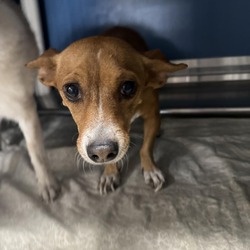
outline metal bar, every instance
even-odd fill
[[[200,82],[204,82],[225,81],[246,80],[250,80],[250,56],[243,56],[239,57],[229,57],[217,58],[201,59],[179,60],[172,62],[178,63],[182,62],[187,64],[188,66],[187,70],[180,71],[170,75],[167,81],[169,83],[179,83]]]
[[[189,116],[196,115],[229,115],[227,116],[234,115],[250,115],[250,108],[185,108],[183,109],[164,109],[160,110],[160,114],[163,115],[191,115]]]
[[[191,115],[189,116],[196,115],[246,115],[250,115],[250,108],[186,108],[182,109],[161,109],[160,112],[161,115]],[[38,112],[40,116],[71,116],[71,114],[68,110],[52,109],[48,109],[44,110],[39,110]]]

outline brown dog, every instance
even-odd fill
[[[152,183],[157,192],[165,181],[162,172],[157,168],[153,159],[153,144],[160,127],[159,103],[156,89],[165,85],[167,74],[187,68],[186,64],[174,64],[161,59],[165,58],[159,50],[145,52],[146,45],[137,33],[125,28],[114,28],[102,36],[92,37],[76,41],[60,53],[52,49],[47,51],[37,59],[27,64],[28,68],[39,68],[39,80],[46,85],[56,87],[59,91],[64,105],[68,107],[78,127],[79,135],[77,142],[78,150],[84,160],[92,164],[105,166],[104,172],[100,180],[99,188],[102,194],[108,191],[114,191],[115,186],[119,184],[119,177],[117,163],[126,155],[129,145],[129,130],[134,119],[140,116],[144,119],[144,141],[140,151],[141,163],[146,183]]]

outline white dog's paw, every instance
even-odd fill
[[[120,178],[118,173],[116,174],[107,175],[103,174],[101,177],[99,183],[99,190],[101,195],[106,195],[109,191],[114,192],[117,187],[119,186],[120,182]]]
[[[159,169],[155,168],[154,170],[150,171],[145,171],[144,169],[143,176],[144,174],[145,183],[148,184],[152,184],[155,191],[155,192],[159,191],[162,187],[164,182],[165,182],[165,179],[162,173]]]
[[[50,176],[50,177],[43,181],[38,183],[39,188],[39,192],[44,201],[45,201],[48,203],[54,201],[58,196],[61,190],[60,186],[57,181],[54,177]]]

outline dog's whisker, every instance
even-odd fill
[[[85,167],[84,169],[85,162],[83,158],[79,158],[79,170],[84,172],[85,175]]]
[[[121,167],[120,166],[120,171],[123,171],[124,166],[124,162],[125,156],[121,159],[120,163]]]
[[[130,136],[130,138],[136,138],[143,139],[143,134],[133,133],[131,133]]]
[[[129,161],[128,154],[127,155],[126,153],[125,158],[124,160],[126,164],[125,167],[126,172],[128,169]]]
[[[79,170],[78,158],[78,154],[79,154],[77,150],[75,150],[74,157],[74,161],[75,165],[73,166],[77,167],[75,168]]]
[[[77,150],[75,157],[76,165],[78,170],[82,170],[85,174],[85,170],[84,166],[86,162],[84,160],[81,155],[80,155],[78,151]]]
[[[129,170],[128,169],[128,156],[126,153],[125,156],[123,160],[123,163],[125,167],[125,171]]]
[[[87,165],[88,165],[86,161],[84,160],[82,160],[82,170],[85,175],[86,173]]]
[[[117,162],[117,166],[120,172],[121,170],[122,172],[123,166],[123,158],[121,159]]]
[[[88,164],[89,166],[90,171],[93,172],[94,170],[94,166],[92,164]]]
[[[90,164],[86,161],[84,161],[84,166],[82,166],[86,169],[84,170],[90,171],[91,169],[91,164]]]
[[[124,155],[117,163],[117,165],[120,171],[123,171],[124,165],[126,170],[127,170],[128,166],[128,157],[127,153],[125,153],[126,151],[124,150]]]
[[[81,159],[82,163],[81,168],[85,175],[86,173],[87,172],[91,172],[89,171],[93,172],[93,165],[86,161],[82,158]]]
[[[77,133],[75,133],[72,137],[72,141],[76,141],[77,139],[79,134]]]
[[[135,142],[131,141],[130,142],[130,143],[129,147],[136,147],[137,145]]]
[[[77,150],[75,153],[74,160],[75,163],[76,161],[76,165],[77,167],[78,155],[79,154]]]

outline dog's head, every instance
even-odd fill
[[[85,160],[92,164],[114,163],[122,159],[127,151],[129,144],[129,131],[131,122],[134,116],[139,112],[142,101],[143,94],[146,88],[158,88],[164,85],[168,73],[186,68],[186,64],[174,64],[158,59],[152,59],[153,54],[149,52],[149,56],[145,56],[137,52],[128,44],[120,39],[100,36],[80,40],[72,44],[60,53],[51,49],[47,51],[37,59],[27,64],[28,68],[39,68],[38,74],[40,81],[46,85],[55,87],[59,90],[64,105],[68,107],[77,125],[79,134],[77,143],[78,151]]]

